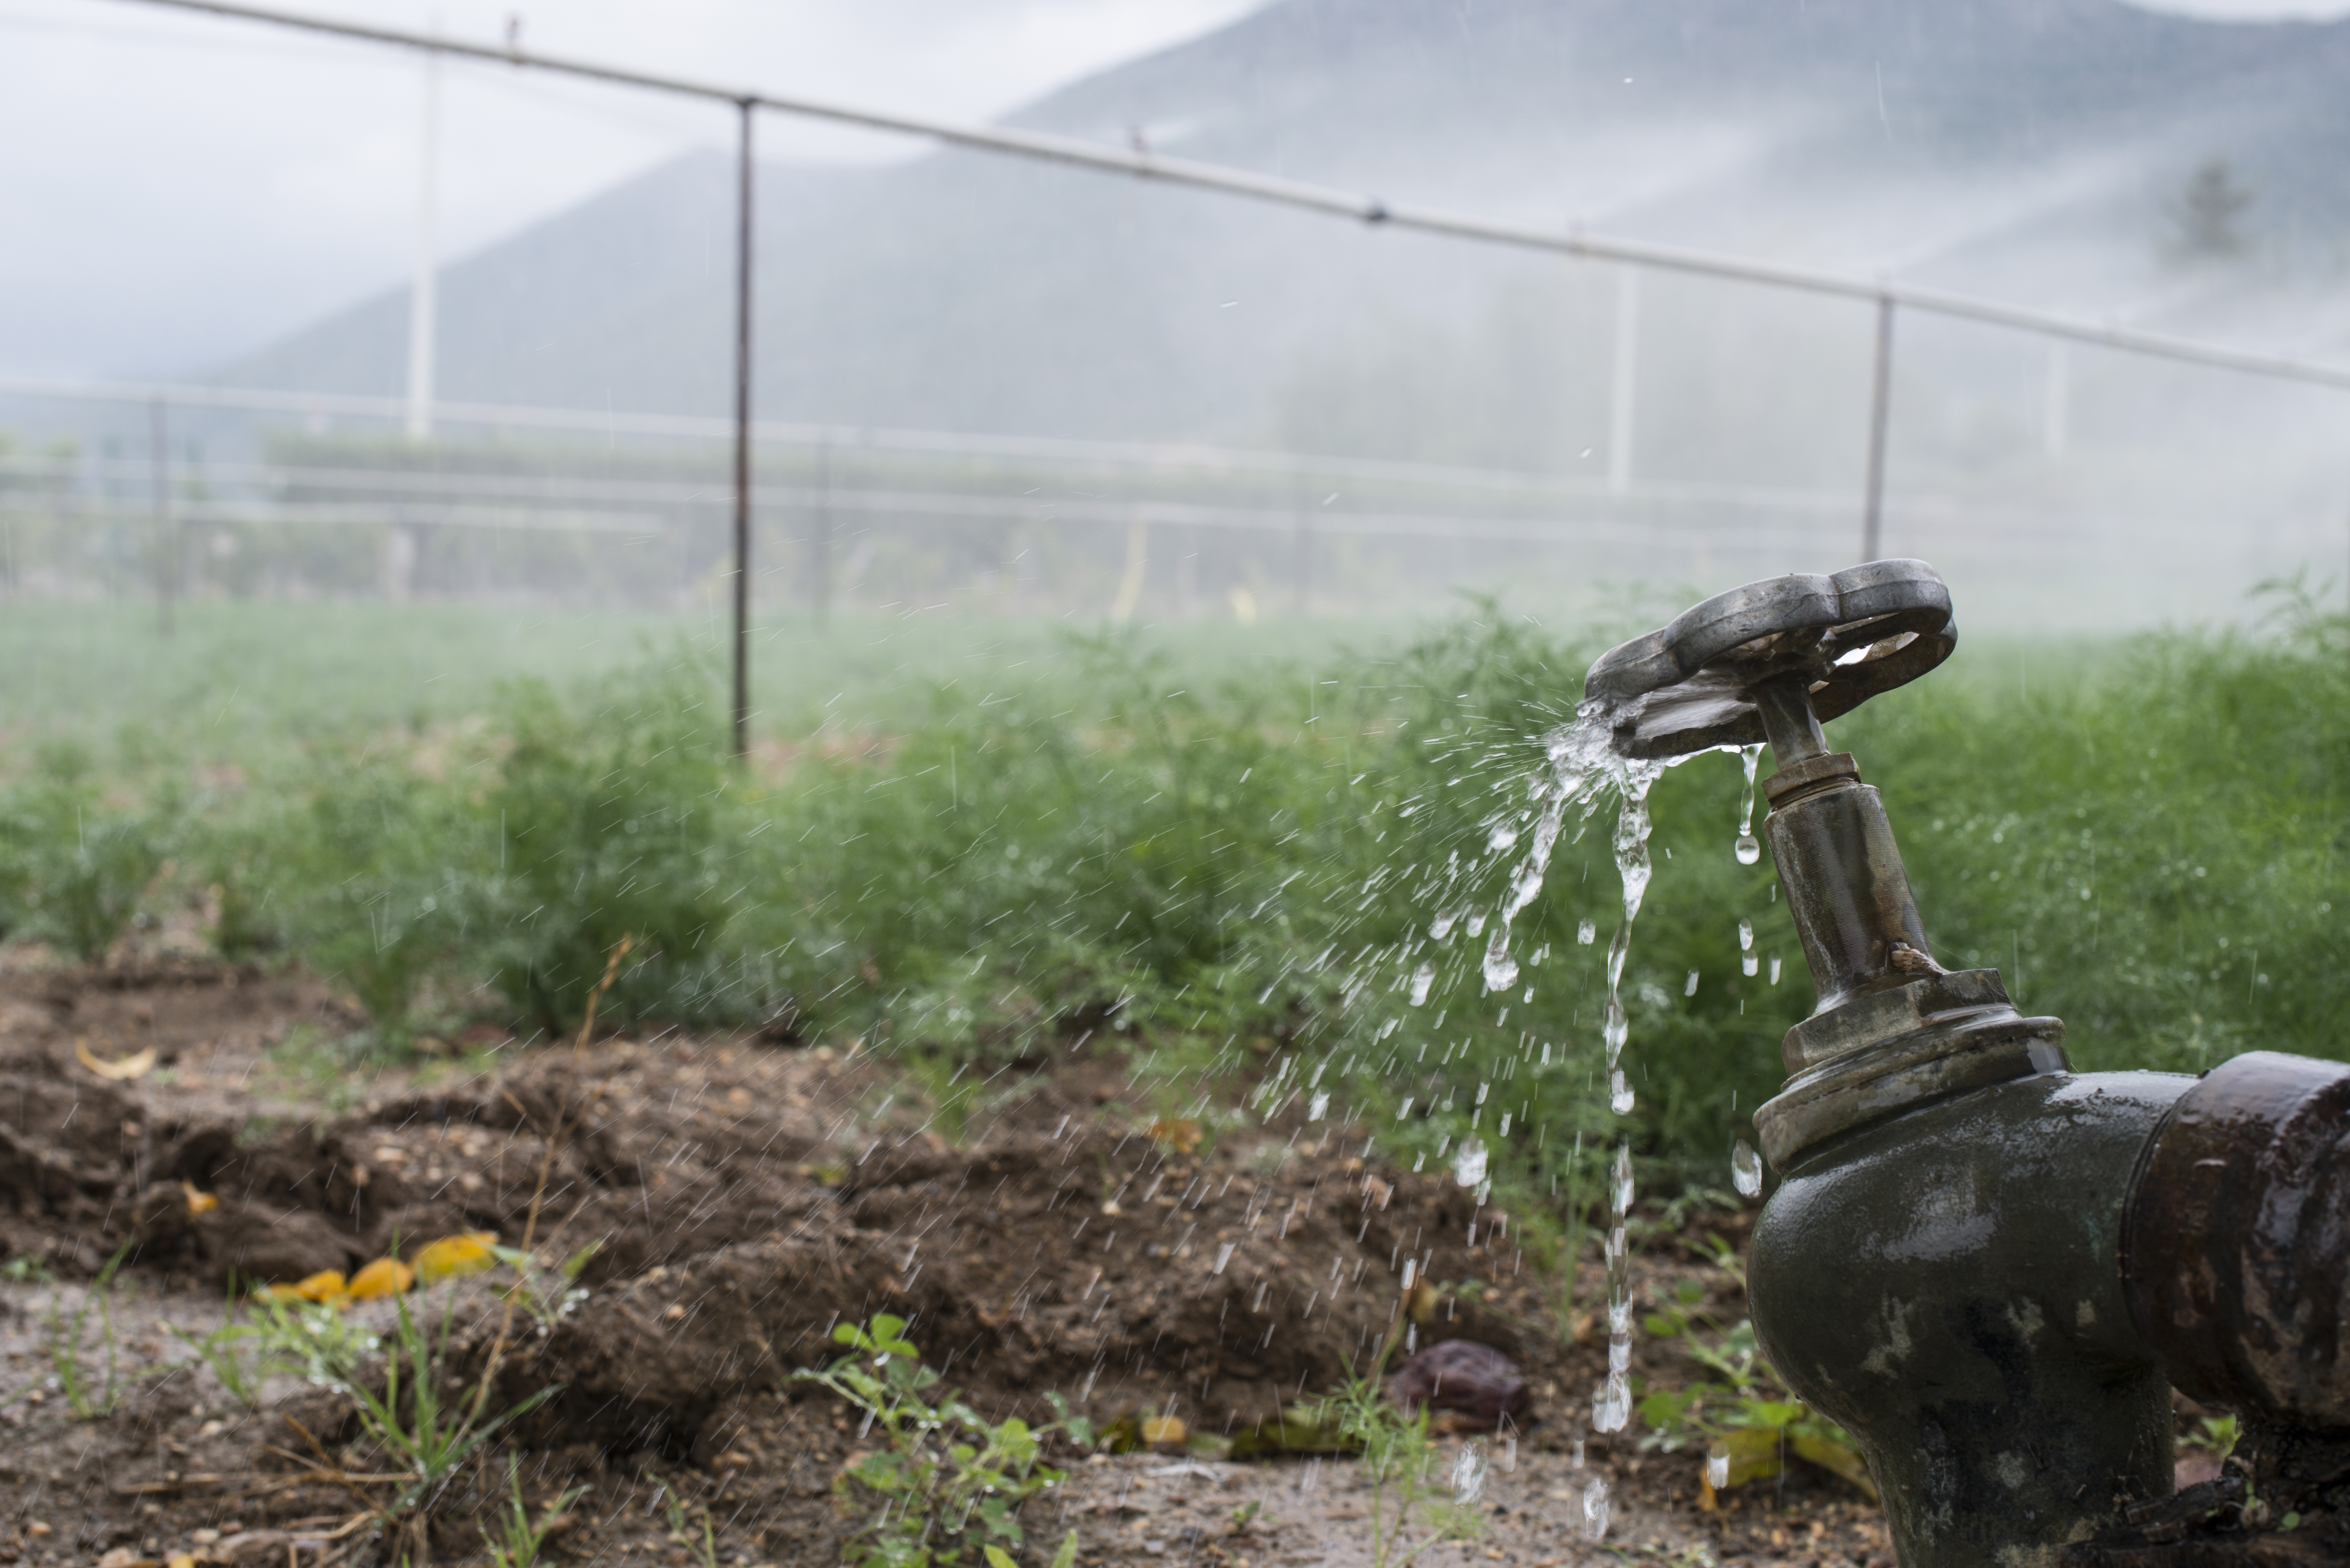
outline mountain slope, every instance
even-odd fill
[[[2259,198],[2249,219],[2272,280],[2335,265],[2350,226],[2350,122],[2334,107],[2350,69],[2350,23],[2217,26],[2092,0],[1282,0],[1217,34],[1073,86],[1014,117],[1018,123],[1067,131],[1411,199],[1979,288],[2105,314],[2171,300],[2160,320],[2191,324],[2218,295],[2249,331],[2270,324],[2242,306],[2246,275],[2165,271],[2156,254],[2164,196],[2203,160],[2223,156]],[[977,153],[944,151],[886,170],[761,171],[758,369],[762,412],[785,417],[1102,435],[1265,437],[1286,421],[1303,364],[1416,323],[1466,327],[1515,278],[1579,274],[1559,310],[1586,325],[1559,351],[1586,359],[1606,352],[1595,271]],[[449,397],[716,412],[727,404],[731,183],[722,158],[689,157],[452,266],[442,281],[442,390]],[[234,368],[239,382],[393,392],[403,363],[405,297],[393,294],[317,325]]]

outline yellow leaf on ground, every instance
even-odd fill
[[[416,1282],[427,1285],[442,1279],[460,1277],[484,1272],[496,1265],[497,1260],[494,1249],[498,1238],[494,1232],[478,1231],[436,1240],[419,1250],[412,1259]]]
[[[157,1062],[157,1054],[151,1046],[118,1061],[101,1060],[89,1050],[86,1037],[78,1037],[75,1042],[75,1054],[80,1063],[102,1078],[113,1081],[125,1081],[138,1078],[152,1069]]]
[[[411,1287],[415,1279],[415,1270],[397,1260],[386,1257],[374,1260],[359,1270],[348,1282],[348,1293],[352,1300],[362,1301],[380,1299],[404,1293]]]
[[[1182,1420],[1173,1417],[1145,1419],[1140,1424],[1140,1435],[1144,1443],[1156,1447],[1161,1445],[1180,1446],[1185,1442],[1187,1429]]]
[[[1873,1503],[1878,1501],[1877,1490],[1865,1462],[1854,1449],[1824,1437],[1804,1434],[1793,1438],[1791,1445],[1800,1458],[1840,1476],[1864,1493]]]
[[[220,1206],[216,1196],[201,1191],[191,1182],[183,1179],[181,1184],[183,1193],[188,1215],[192,1218],[213,1211]]]
[[[1782,1435],[1776,1428],[1746,1428],[1731,1431],[1721,1440],[1728,1458],[1728,1472],[1724,1489],[1734,1488],[1781,1475],[1784,1464]]]
[[[1189,1118],[1174,1119],[1161,1117],[1151,1123],[1148,1136],[1154,1141],[1175,1153],[1189,1154],[1198,1147],[1202,1138],[1202,1128],[1197,1121]]]
[[[339,1304],[348,1300],[348,1288],[344,1275],[339,1271],[328,1270],[317,1272],[296,1282],[293,1291],[301,1299],[324,1304]]]

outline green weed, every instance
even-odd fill
[[[1486,1521],[1473,1502],[1485,1461],[1473,1444],[1461,1450],[1461,1486],[1448,1490],[1441,1480],[1431,1485],[1430,1472],[1440,1451],[1430,1432],[1430,1410],[1424,1407],[1408,1417],[1386,1397],[1375,1368],[1372,1376],[1352,1380],[1292,1417],[1361,1453],[1359,1461],[1370,1489],[1371,1568],[1401,1568],[1444,1543],[1481,1539]]]
[[[902,1338],[904,1321],[879,1314],[865,1325],[840,1324],[832,1337],[855,1352],[822,1370],[800,1370],[794,1378],[816,1383],[868,1414],[859,1433],[879,1427],[880,1447],[842,1474],[836,1486],[843,1496],[868,1493],[880,1504],[858,1534],[864,1544],[858,1568],[928,1568],[1009,1557],[1025,1540],[1017,1514],[1023,1502],[1062,1480],[1066,1473],[1040,1463],[1045,1440],[1058,1432],[1083,1448],[1093,1445],[1091,1423],[1071,1415],[1057,1395],[1049,1396],[1061,1419],[1035,1428],[1015,1417],[992,1425],[949,1390],[931,1395],[941,1376],[922,1364],[919,1349]],[[1056,1560],[1074,1558],[1074,1532]]]
[[[551,1397],[559,1389],[549,1386],[483,1420],[479,1399],[443,1397],[447,1345],[454,1311],[453,1290],[443,1309],[437,1334],[412,1312],[408,1295],[396,1298],[396,1329],[384,1355],[380,1391],[372,1379],[342,1376],[339,1386],[353,1398],[361,1432],[408,1477],[398,1495],[380,1510],[387,1524],[406,1521],[431,1503],[467,1459],[503,1428]]]
[[[111,1312],[114,1278],[131,1248],[127,1242],[101,1267],[69,1319],[53,1300],[45,1324],[47,1354],[54,1380],[76,1417],[90,1420],[113,1412],[123,1392],[118,1345]],[[88,1344],[88,1320],[94,1308],[99,1319],[97,1345]]]
[[[534,1519],[522,1490],[518,1460],[508,1457],[509,1496],[505,1508],[497,1516],[498,1531],[494,1536],[487,1530],[480,1530],[494,1568],[536,1568],[553,1525],[588,1488],[583,1485],[565,1490],[546,1505]]]
[[[170,1324],[167,1331],[189,1347],[231,1397],[250,1410],[258,1408],[262,1387],[268,1376],[284,1366],[282,1336],[268,1322],[251,1319],[233,1293],[224,1307],[223,1323],[201,1335]]]

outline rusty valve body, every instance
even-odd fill
[[[1881,800],[1847,755],[1828,753],[1818,722],[1934,668],[1956,643],[1947,588],[1924,563],[1888,560],[1828,577],[1774,578],[1722,595],[1596,662],[1586,692],[1613,705],[1617,748],[1648,758],[1767,739],[1775,753],[1766,833],[1820,1002],[1783,1044],[1788,1084],[1754,1116],[1765,1153],[1783,1179],[1757,1223],[1750,1265],[1752,1313],[1762,1347],[1795,1392],[1850,1430],[1880,1488],[1903,1568],[2055,1564],[2081,1543],[2147,1517],[2171,1490],[2170,1386],[2243,1415],[2312,1497],[2350,1488],[2350,1067],[2257,1052],[2203,1075],[2069,1072],[2059,1019],[2020,1015],[1993,970],[1949,972],[1934,961]]]

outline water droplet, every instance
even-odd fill
[[[1465,928],[1467,934],[1472,938],[1482,935],[1484,931],[1488,918],[1486,912],[1482,910],[1472,910],[1466,916]]]
[[[1753,946],[1753,929],[1751,920],[1741,919],[1738,926],[1739,945],[1742,951],[1750,951]]]
[[[1583,1469],[1586,1465],[1585,1441],[1581,1438],[1577,1438],[1571,1441],[1570,1455],[1570,1469]]]
[[[1440,942],[1447,940],[1461,917],[1461,910],[1440,912],[1430,921],[1430,935],[1431,939]]]
[[[1611,996],[1605,1006],[1602,1033],[1608,1061],[1611,1064],[1617,1059],[1628,1038],[1628,1018],[1619,1001]]]
[[[1625,1074],[1621,1068],[1611,1071],[1609,1082],[1611,1110],[1617,1116],[1629,1115],[1635,1107],[1636,1102],[1635,1093],[1630,1089]]]
[[[1326,1092],[1314,1094],[1310,1101],[1308,1117],[1309,1122],[1321,1121],[1326,1115],[1331,1096]]]
[[[1456,1182],[1465,1188],[1476,1186],[1485,1179],[1489,1160],[1488,1150],[1480,1139],[1472,1135],[1464,1140],[1453,1158],[1452,1168]]]
[[[1758,972],[1760,958],[1755,953],[1748,952],[1741,955],[1741,966],[1742,974],[1748,977],[1754,977]]]
[[[1627,1423],[1630,1411],[1628,1379],[1621,1374],[1610,1374],[1596,1391],[1594,1399],[1593,1428],[1597,1433],[1609,1434],[1622,1430]]]
[[[1516,827],[1507,824],[1498,824],[1492,827],[1489,836],[1489,850],[1498,852],[1507,851],[1514,846],[1518,840],[1519,835]]]
[[[1482,970],[1484,981],[1489,993],[1506,990],[1514,984],[1520,975],[1520,966],[1507,950],[1508,931],[1506,926],[1497,926],[1493,930],[1484,957]]]
[[[1596,929],[1594,920],[1586,919],[1580,921],[1577,928],[1576,940],[1579,944],[1590,946],[1596,940]]]
[[[1632,1209],[1635,1196],[1634,1173],[1627,1138],[1620,1140],[1613,1164],[1612,1179],[1613,1212],[1619,1217],[1628,1215]]]
[[[1211,1272],[1212,1275],[1220,1275],[1224,1272],[1235,1250],[1235,1244],[1231,1242],[1221,1243],[1218,1253]]]
[[[1684,991],[1685,997],[1693,997],[1699,989],[1700,980],[1700,971],[1696,970],[1690,970],[1687,974]]]
[[[1506,1138],[1509,1134],[1512,1122],[1512,1114],[1505,1111],[1500,1116],[1497,1132],[1497,1136]]]
[[[1479,1499],[1490,1468],[1489,1463],[1478,1444],[1471,1442],[1464,1444],[1455,1461],[1452,1476],[1452,1486],[1456,1502],[1464,1505],[1474,1503]]]
[[[1436,972],[1432,963],[1423,963],[1414,972],[1410,980],[1409,1001],[1412,1005],[1419,1006],[1425,1004],[1434,980]],[[1776,962],[1774,959],[1774,981]]]
[[[1727,1488],[1731,1459],[1725,1444],[1716,1441],[1710,1446],[1706,1458],[1705,1473],[1708,1485],[1717,1490]]]
[[[1408,1293],[1412,1289],[1417,1272],[1417,1259],[1407,1258],[1404,1262],[1401,1279],[1401,1290]]]
[[[1743,775],[1741,820],[1734,844],[1734,853],[1740,865],[1752,866],[1759,861],[1762,847],[1752,831],[1757,772],[1762,746],[1757,744],[1739,748]]]
[[[1596,1478],[1585,1487],[1581,1501],[1582,1519],[1580,1528],[1586,1540],[1596,1542],[1604,1538],[1609,1527],[1611,1509],[1607,1484],[1604,1479]]]
[[[1762,1162],[1759,1155],[1743,1137],[1735,1141],[1731,1156],[1731,1166],[1733,1183],[1737,1190],[1745,1197],[1751,1198],[1760,1195],[1762,1184]]]
[[[1769,983],[1775,986],[1779,982],[1782,972],[1782,959],[1774,954],[1769,961]]]

